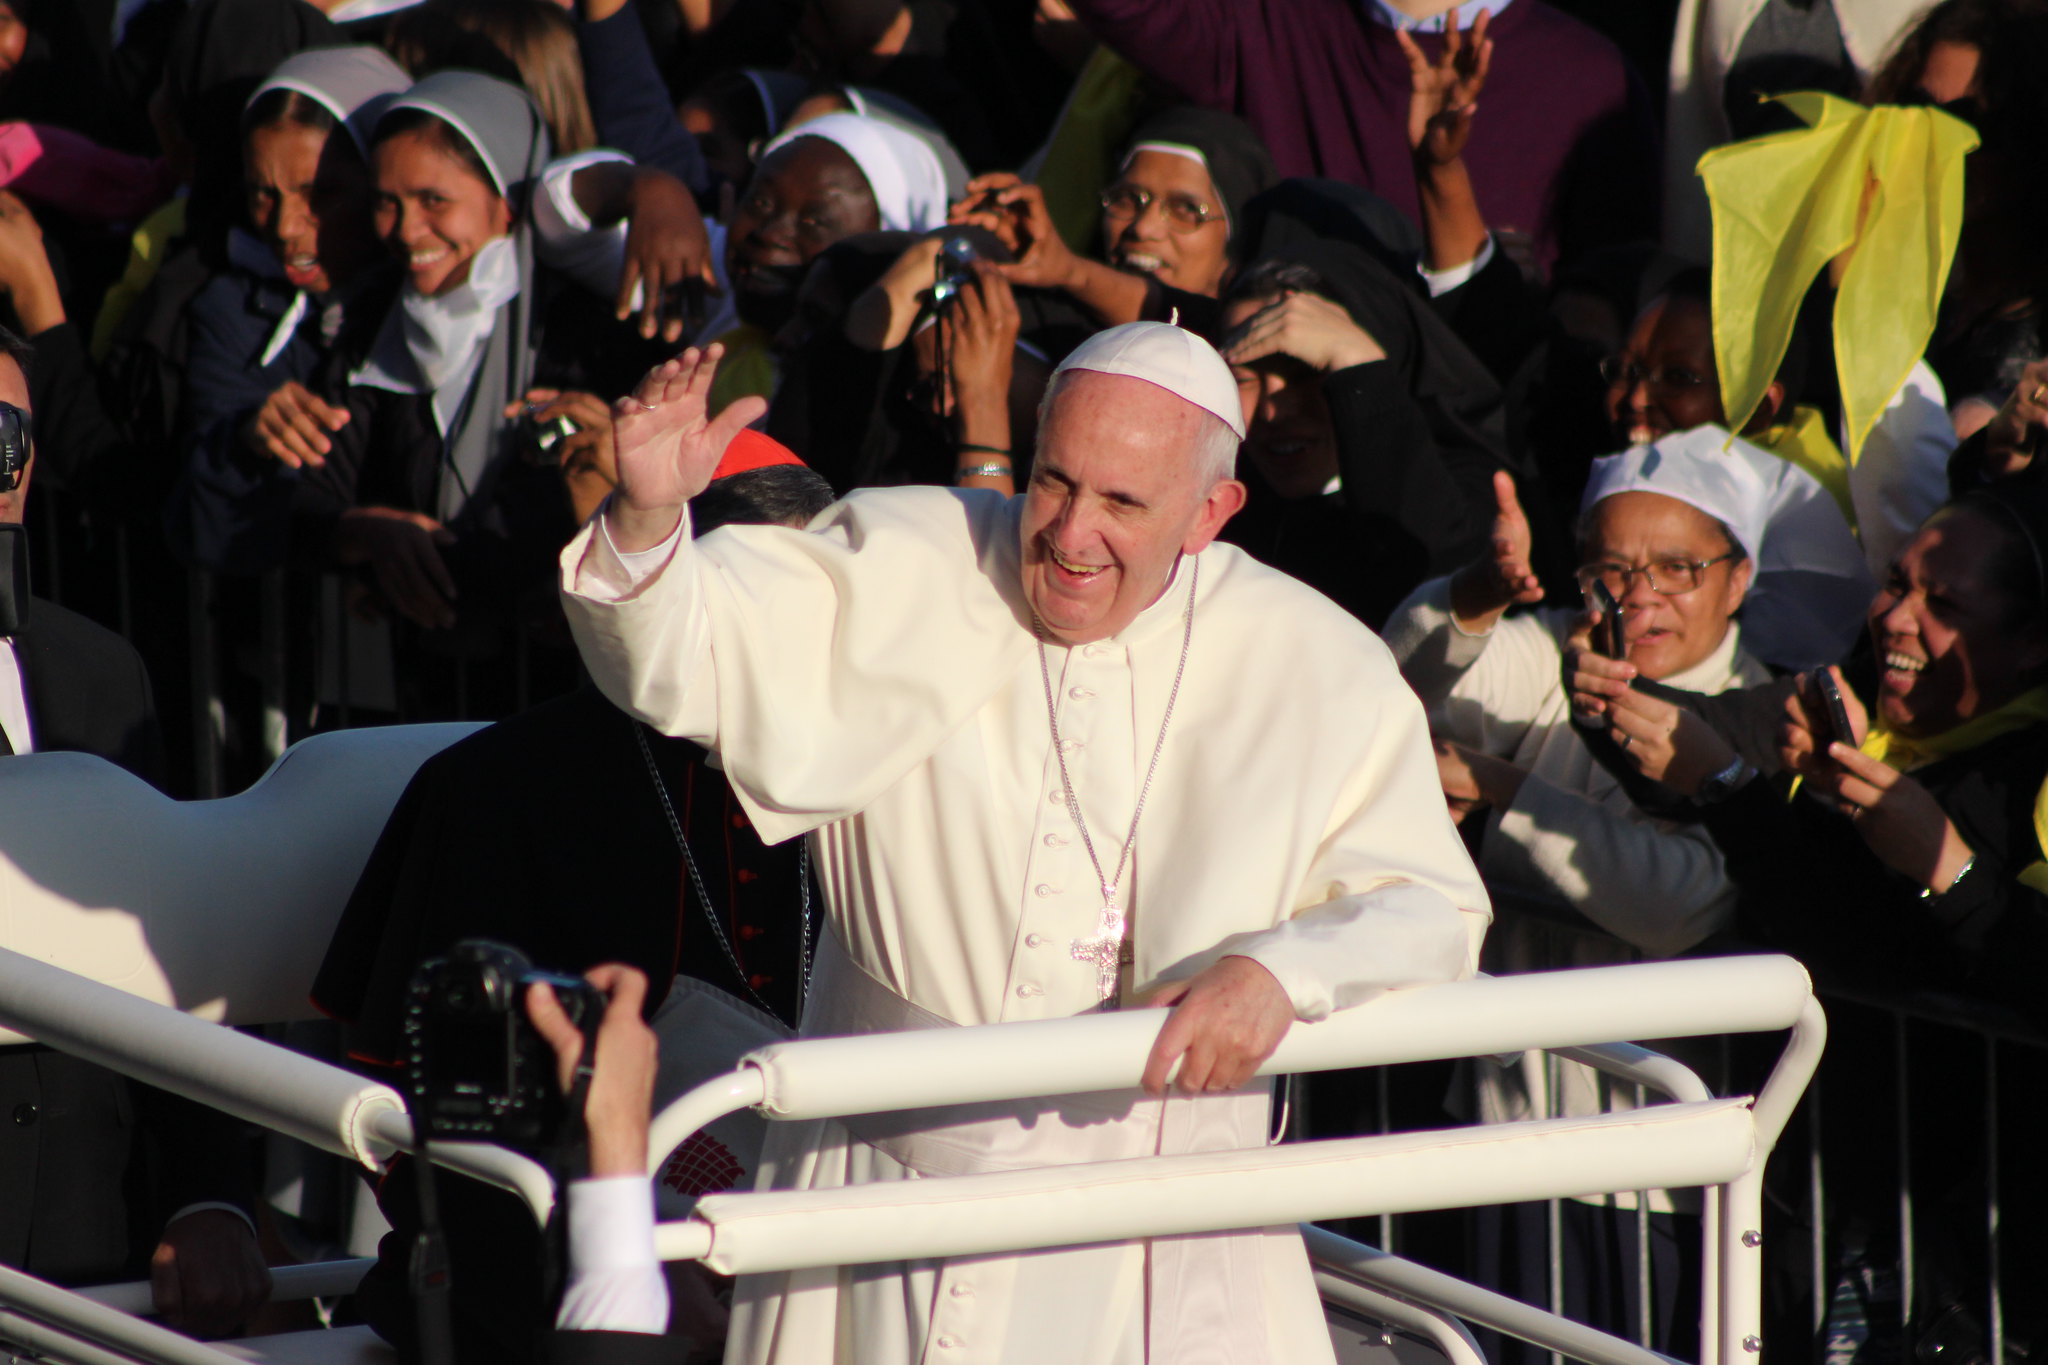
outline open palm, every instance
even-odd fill
[[[751,396],[737,400],[715,416],[709,412],[709,393],[724,349],[716,343],[705,349],[691,348],[650,371],[630,396],[613,405],[613,435],[619,479],[618,497],[629,511],[644,514],[674,514],[707,486],[732,438],[767,411],[765,400]]]

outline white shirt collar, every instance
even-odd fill
[[[1384,0],[1364,0],[1365,12],[1376,21],[1389,28],[1406,30],[1412,33],[1441,34],[1446,31],[1452,10],[1426,19],[1414,19],[1395,9]],[[1455,9],[1464,30],[1468,29],[1481,12],[1497,14],[1508,7],[1512,0],[1464,0]]]

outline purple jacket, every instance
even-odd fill
[[[1192,101],[1238,113],[1265,139],[1282,176],[1322,175],[1370,188],[1414,218],[1420,213],[1406,133],[1408,67],[1392,32],[1363,13],[1355,0],[1069,0],[1089,28],[1121,54]],[[1613,42],[1538,0],[1514,0],[1491,23],[1495,54],[1465,157],[1488,225],[1530,234],[1541,266],[1592,247],[1656,235],[1658,222],[1657,130],[1647,93]],[[1416,35],[1425,54],[1441,53],[1441,36]]]

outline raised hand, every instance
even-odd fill
[[[662,171],[642,167],[633,177],[624,264],[615,303],[617,317],[623,322],[631,315],[634,290],[643,290],[638,329],[649,340],[658,334],[669,343],[680,341],[686,326],[703,317],[705,294],[719,292],[707,230],[692,194],[680,181]]]
[[[332,448],[330,437],[350,421],[350,412],[323,400],[296,381],[288,381],[272,392],[243,426],[243,444],[258,456],[274,459],[290,468],[321,467]]]
[[[368,565],[385,605],[425,629],[445,629],[457,623],[453,603],[458,593],[439,547],[455,543],[456,536],[427,514],[387,507],[351,507],[340,516],[335,533],[336,554],[344,565]]]
[[[1051,217],[1042,188],[1017,179],[1014,175],[995,173],[969,181],[969,195],[956,208],[955,221],[986,225],[1016,254],[1016,262],[998,266],[998,270],[1012,285],[1067,290],[1074,287],[1081,264],[1059,233]]]
[[[641,1017],[648,984],[644,974],[631,966],[613,963],[593,967],[583,977],[608,997],[605,1013],[593,1026],[597,1029],[591,1084],[586,1096],[584,1117],[589,1137],[589,1166],[592,1177],[647,1174],[648,1135],[657,1057],[656,1039]],[[573,1088],[584,1045],[584,1034],[569,1018],[549,986],[536,982],[528,991],[525,1006],[534,1026],[556,1054],[558,1083],[565,1094]]]
[[[1449,14],[1444,52],[1433,64],[1406,31],[1393,30],[1410,68],[1411,90],[1408,131],[1411,148],[1418,159],[1440,165],[1460,157],[1469,139],[1477,99],[1485,83],[1490,66],[1493,44],[1487,36],[1491,12],[1481,12],[1468,38],[1458,31],[1456,9]]]
[[[1249,364],[1276,354],[1288,355],[1324,374],[1387,358],[1384,349],[1341,305],[1313,293],[1292,292],[1265,306],[1246,323],[1241,334],[1226,348],[1225,359],[1233,364]]]
[[[1985,427],[1984,474],[1992,478],[2008,477],[2023,472],[2032,464],[2043,428],[2048,426],[2048,360],[2034,361],[2024,367],[2011,394]]]
[[[1504,471],[1495,471],[1494,482],[1498,510],[1494,523],[1489,555],[1458,571],[1451,580],[1452,612],[1464,628],[1475,633],[1489,630],[1508,606],[1541,602],[1544,590],[1531,565],[1533,537],[1525,512],[1520,507],[1512,476]]]
[[[756,396],[740,398],[714,417],[708,410],[710,389],[724,348],[716,343],[702,350],[693,347],[650,371],[632,393],[612,406],[613,441],[619,483],[607,514],[616,548],[627,553],[654,548],[668,538],[679,521],[684,505],[706,487],[732,438],[767,411],[766,401]]]

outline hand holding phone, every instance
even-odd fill
[[[1612,592],[1603,580],[1594,579],[1588,593],[1602,618],[1596,628],[1595,647],[1603,656],[1617,660],[1625,660],[1628,652],[1622,608]]]
[[[1831,734],[1815,737],[1820,741],[1817,747],[1823,749],[1828,742],[1839,742],[1854,748],[1858,742],[1842,693],[1832,668],[1823,667],[1812,674],[1816,689],[1822,700]]]

